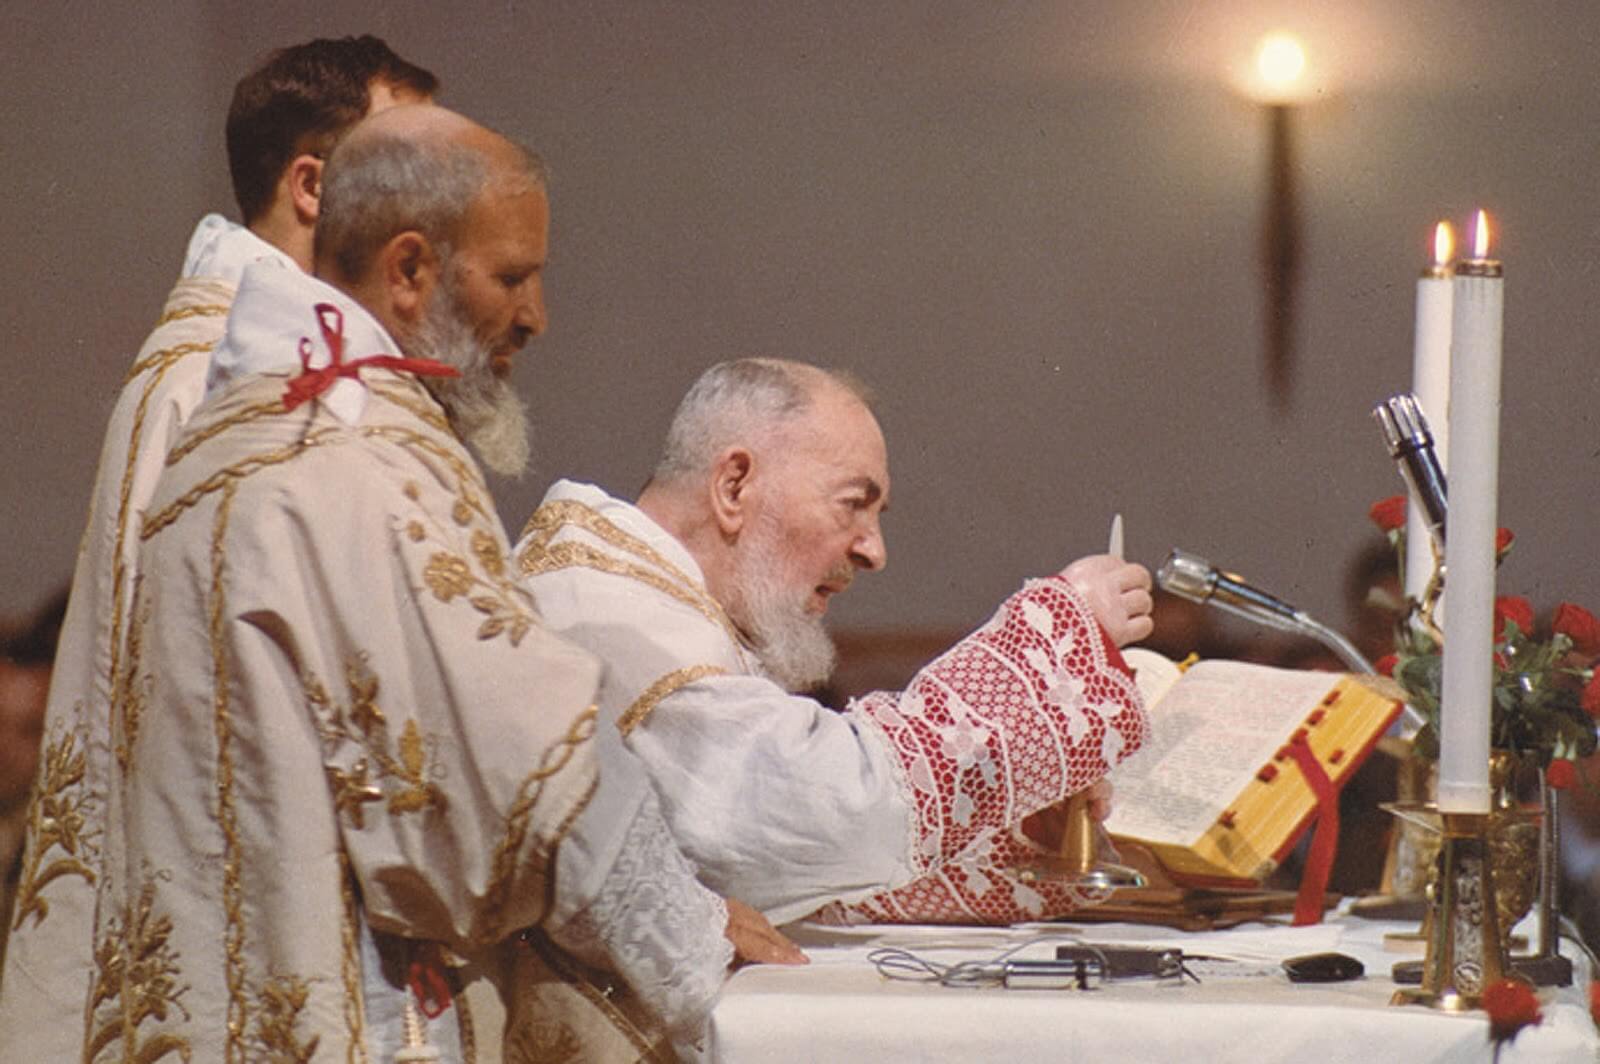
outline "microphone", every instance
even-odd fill
[[[1410,393],[1401,393],[1383,401],[1374,408],[1373,415],[1381,427],[1389,452],[1422,512],[1423,519],[1442,557],[1446,540],[1447,493],[1446,475],[1438,458],[1428,421],[1414,395]]]
[[[1236,574],[1220,570],[1199,556],[1174,548],[1157,573],[1157,583],[1165,590],[1188,600],[1209,605],[1264,626],[1312,638],[1329,648],[1353,671],[1373,675],[1375,669],[1347,639],[1289,603],[1248,583]]]

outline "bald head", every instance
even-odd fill
[[[326,167],[314,249],[316,273],[345,286],[361,282],[372,268],[379,251],[398,235],[413,230],[435,247],[442,259],[458,243],[470,209],[483,198],[546,188],[546,173],[542,161],[531,151],[448,109],[428,104],[394,107],[362,120],[336,148]]]

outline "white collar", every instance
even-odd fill
[[[274,261],[288,269],[300,270],[292,257],[246,228],[215,213],[210,213],[201,219],[194,230],[187,248],[182,273],[184,279],[204,278],[217,280],[236,285],[246,267],[258,261]]]
[[[334,306],[342,316],[343,349],[346,362],[373,355],[400,355],[400,349],[381,324],[350,295],[297,269],[287,270],[274,261],[262,261],[249,266],[243,271],[222,338],[213,352],[207,376],[207,398],[244,376],[265,373],[297,373],[301,367],[301,344],[309,344],[311,368],[330,365],[331,355],[316,308],[324,303]],[[316,399],[347,424],[359,422],[369,393],[358,378],[342,377]]]

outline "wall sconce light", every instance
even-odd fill
[[[1263,105],[1267,124],[1267,194],[1261,239],[1261,260],[1265,307],[1264,370],[1269,395],[1280,410],[1289,406],[1292,394],[1301,238],[1295,154],[1294,113],[1297,107],[1313,99],[1319,91],[1310,75],[1306,49],[1292,33],[1276,31],[1266,34],[1257,45],[1251,69],[1238,85],[1245,95]]]

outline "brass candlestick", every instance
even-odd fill
[[[1017,867],[1018,877],[1025,883],[1047,880],[1065,881],[1084,888],[1107,890],[1143,887],[1146,883],[1145,877],[1134,869],[1098,858],[1102,847],[1116,855],[1103,828],[1089,816],[1089,798],[1084,791],[1067,798],[1064,827],[1057,854],[1040,857],[1030,864]]]
[[[1493,887],[1492,865],[1488,853],[1489,814],[1441,813],[1434,804],[1396,803],[1392,812],[1441,834],[1439,875],[1431,891],[1421,986],[1397,990],[1391,998],[1391,1005],[1417,1004],[1455,1013],[1481,1007],[1484,989],[1504,977],[1507,967]]]

